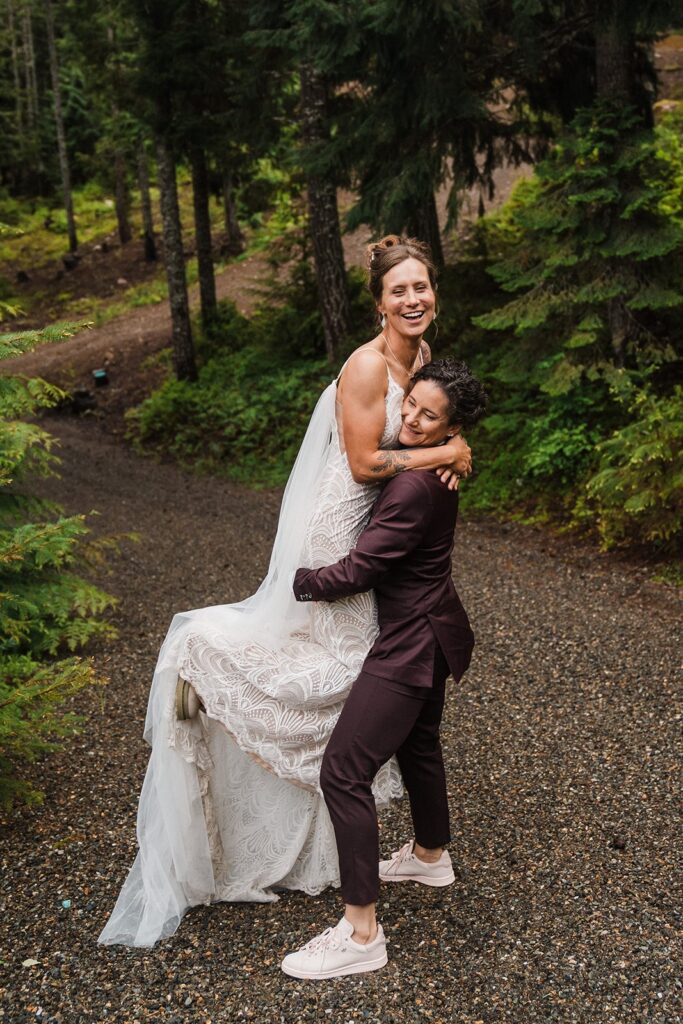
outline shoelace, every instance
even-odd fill
[[[391,864],[388,869],[396,871],[400,866],[412,853],[412,841],[408,841],[402,848],[391,855]]]
[[[335,949],[341,947],[341,937],[336,927],[329,927],[319,935],[310,940],[303,948],[307,952],[317,952],[324,949]]]

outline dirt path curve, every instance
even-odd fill
[[[15,359],[2,361],[0,372],[42,377],[69,390],[77,388],[93,390],[92,370],[107,368],[110,382],[108,387],[97,390],[98,413],[105,418],[107,427],[117,434],[122,431],[122,417],[126,410],[139,403],[162,381],[166,371],[153,357],[171,344],[171,324],[169,303],[165,301],[159,304],[132,309],[102,326],[82,331],[60,343],[44,345]],[[255,303],[267,266],[262,256],[255,255],[230,265],[215,277],[218,299],[232,298],[242,313],[249,313]],[[198,285],[189,289],[190,304],[195,310],[198,306]]]
[[[126,410],[139,403],[164,377],[166,370],[153,359],[155,355],[170,345],[171,325],[169,305],[164,303],[132,309],[101,327],[85,330],[59,344],[45,345],[16,359],[3,361],[0,368],[1,373],[40,376],[69,390],[80,387],[90,391],[93,387],[92,370],[104,367],[109,372],[110,386],[97,391],[98,411],[105,421],[105,427],[115,433],[123,431],[122,417]],[[257,254],[232,263],[215,276],[218,299],[231,298],[242,313],[249,314],[257,301],[268,267],[263,256]],[[531,173],[529,168],[504,167],[496,171],[496,196],[488,205],[494,207],[504,202],[518,179]],[[346,265],[364,265],[366,245],[370,237],[365,227],[343,236]],[[476,216],[479,194],[474,190],[465,196],[463,204],[463,226]],[[447,191],[445,187],[437,198],[441,223],[445,225]],[[198,285],[189,289],[190,306],[197,310],[199,303]],[[340,193],[340,206],[345,209],[352,204],[351,194]],[[448,243],[452,252],[453,240]]]
[[[468,521],[458,527],[455,577],[479,640],[471,671],[449,695],[443,737],[449,780],[457,883],[445,890],[390,886],[379,911],[389,938],[390,965],[375,974],[316,985],[285,978],[277,968],[281,956],[339,916],[337,893],[311,898],[293,892],[272,905],[223,904],[191,911],[175,936],[152,950],[101,949],[95,943],[135,854],[135,810],[148,756],[141,735],[149,683],[158,647],[173,611],[241,598],[253,590],[266,567],[280,494],[249,492],[222,480],[185,473],[175,466],[140,458],[105,436],[94,421],[54,421],[63,456],[62,479],[43,482],[43,492],[75,512],[96,507],[99,533],[137,530],[142,542],[126,545],[105,585],[118,596],[118,639],[92,652],[111,681],[104,691],[79,694],[74,706],[86,715],[85,731],[58,754],[29,769],[47,794],[43,808],[17,811],[4,820],[0,842],[0,1021],[16,1024],[36,1021],[66,1024],[200,1024],[321,1024],[451,1024],[637,1024],[677,1024],[681,1019],[675,949],[679,786],[680,710],[675,704],[677,594],[646,582],[646,574],[589,550],[567,549],[532,530]],[[389,852],[410,835],[407,805],[402,801],[383,817],[382,848]]]

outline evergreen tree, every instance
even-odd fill
[[[138,138],[137,149],[137,159],[138,181],[142,212],[145,259],[150,262],[157,260],[157,254],[150,188],[148,159],[144,136],[140,134]]]
[[[493,330],[513,327],[519,336],[542,329],[545,337],[556,337],[558,355],[552,371],[553,387],[568,388],[586,369],[596,372],[612,363],[619,366],[661,359],[669,349],[671,324],[662,315],[683,303],[683,227],[662,210],[661,182],[671,169],[662,162],[650,130],[636,127],[642,123],[634,109],[599,105],[578,115],[571,129],[537,171],[535,180],[520,187],[505,228],[511,244],[503,243],[502,258],[489,269],[505,291],[520,293],[518,297],[477,322]]]
[[[676,134],[649,130],[637,108],[601,103],[580,113],[531,181],[522,183],[490,232],[491,253],[497,256],[489,270],[503,289],[516,297],[474,322],[492,330],[514,331],[515,341],[508,345],[495,373],[504,382],[513,366],[527,409],[524,449],[515,455],[516,474],[538,479],[563,476],[573,513],[581,522],[594,521],[606,543],[636,542],[673,546],[682,534],[679,512],[682,488],[677,439],[681,431],[666,418],[681,407],[681,392],[675,388],[683,345],[680,310],[683,305],[683,204],[678,177],[683,148]]]
[[[217,303],[213,260],[210,212],[210,196],[208,172],[205,152],[202,146],[195,146],[192,151],[191,160],[196,247],[198,266],[202,323],[206,327],[216,315]]]
[[[344,256],[340,229],[335,180],[324,177],[310,170],[306,178],[310,236],[313,245],[316,273],[327,355],[330,362],[334,362],[350,330],[350,306],[346,283]],[[304,62],[300,69],[302,135],[305,145],[312,151],[325,140],[328,87],[323,75],[308,62]]]
[[[18,799],[37,803],[43,794],[17,776],[19,766],[56,747],[58,740],[77,732],[81,718],[63,707],[69,695],[98,681],[92,662],[72,654],[94,637],[111,635],[112,631],[101,615],[115,600],[83,579],[78,572],[83,563],[86,528],[83,516],[63,516],[58,509],[23,492],[22,485],[27,477],[54,473],[55,456],[51,454],[52,437],[32,420],[40,409],[54,405],[62,393],[44,381],[0,376],[0,651],[0,803],[7,805]],[[14,357],[38,344],[60,339],[74,332],[65,325],[37,332],[0,336],[0,359]],[[90,550],[102,557],[102,544]]]
[[[157,162],[161,204],[164,246],[164,255],[171,313],[174,364],[177,380],[196,380],[197,373],[189,308],[183,244],[177,190],[176,167],[176,157],[167,133],[159,126],[157,137]]]

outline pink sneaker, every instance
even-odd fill
[[[379,867],[379,876],[381,880],[391,882],[414,881],[431,886],[445,886],[454,882],[455,878],[449,853],[445,849],[437,862],[428,863],[421,860],[413,853],[414,841],[409,841],[399,850],[393,853],[390,860],[381,861]]]
[[[291,976],[303,979],[322,979],[377,970],[388,963],[385,938],[381,925],[378,925],[378,933],[374,940],[366,944],[357,943],[351,937],[354,926],[343,916],[335,927],[328,928],[297,951],[287,955],[281,963],[281,970]]]

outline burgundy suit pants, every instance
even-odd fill
[[[450,840],[449,817],[445,775],[439,733],[445,694],[445,682],[450,670],[440,649],[437,645],[432,687],[426,688],[414,687],[362,672],[353,685],[327,746],[321,768],[321,787],[334,827],[339,857],[342,895],[346,904],[365,905],[376,901],[379,893],[379,839],[376,807],[371,786],[377,770],[396,753],[409,798],[416,842],[429,849],[443,846]]]

